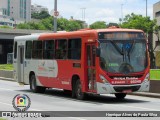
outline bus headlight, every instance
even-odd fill
[[[150,74],[148,73],[145,78],[144,81],[144,82],[148,82],[150,79]]]
[[[106,78],[102,75],[99,75],[100,79],[104,82],[102,83],[109,83]]]

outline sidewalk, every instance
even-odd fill
[[[156,93],[146,92],[136,92],[132,93],[129,93],[129,95],[143,96],[146,97],[156,98],[160,98],[160,93]],[[4,80],[9,81],[16,82],[14,79],[10,78],[0,77],[0,80]]]

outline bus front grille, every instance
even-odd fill
[[[114,89],[116,92],[122,92],[126,90],[131,90],[132,92],[137,91],[139,90],[140,86],[141,85],[136,85],[138,86],[125,86],[123,87],[115,86]]]

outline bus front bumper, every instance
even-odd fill
[[[110,94],[115,93],[123,93],[138,92],[145,92],[149,91],[150,85],[150,81],[145,81],[140,84],[123,85],[114,85],[106,83],[103,83],[97,82],[97,94],[108,94],[112,93]]]

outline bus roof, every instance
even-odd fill
[[[141,30],[137,29],[133,29],[119,28],[109,28],[105,29],[97,29],[97,32],[144,32]]]
[[[102,32],[144,32],[141,30],[135,29],[131,29],[117,28],[107,28],[105,29],[84,29],[76,31],[71,32],[57,33],[52,33],[44,34],[40,35],[40,39],[43,40],[44,38],[47,39],[54,37],[59,38],[61,38],[65,36],[65,37],[68,36],[72,37],[73,36],[75,37],[76,36],[78,37],[79,35],[83,36],[87,35],[91,35],[92,33],[92,37],[94,33],[94,36],[98,36],[97,33]]]
[[[20,41],[25,40],[23,41],[28,40],[37,40],[39,38],[40,34],[33,34],[29,35],[21,36],[17,36],[13,39],[16,41]]]
[[[50,39],[54,37],[57,38],[62,38],[68,36],[75,37],[77,36],[78,38],[81,34],[81,36],[91,35],[92,33],[92,37],[94,33],[94,36],[98,36],[97,33],[102,32],[144,32],[141,30],[136,29],[132,29],[116,28],[107,28],[105,29],[84,29],[76,31],[69,32],[65,32],[51,33],[34,34],[30,35],[20,36],[15,37],[15,39],[16,41],[21,40],[35,40],[42,39],[40,40],[46,39]]]

